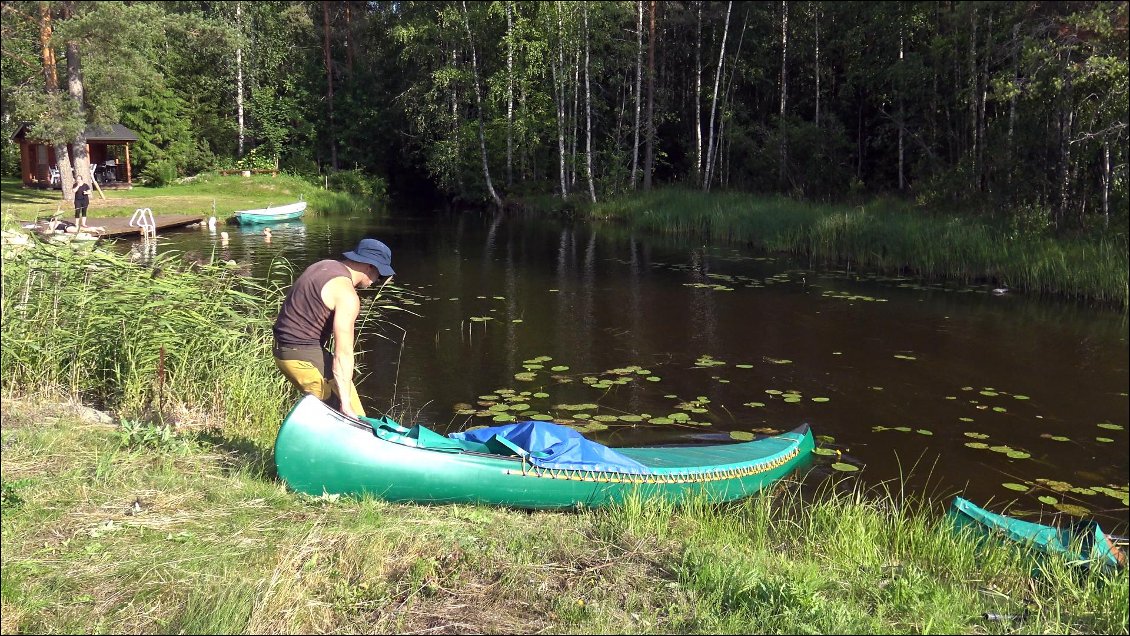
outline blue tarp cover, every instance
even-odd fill
[[[587,439],[578,432],[565,426],[543,421],[528,421],[524,422],[449,434],[450,438],[483,443],[489,445],[494,441],[525,455],[532,464],[546,468],[634,473],[651,473],[648,467],[605,446]]]

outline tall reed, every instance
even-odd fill
[[[865,206],[807,204],[782,197],[762,197],[738,193],[704,193],[685,190],[667,189],[629,195],[596,205],[588,213],[594,217],[621,220],[635,228],[652,232],[695,234],[716,240],[746,242],[765,250],[787,252],[808,257],[816,262],[965,283],[989,283],[1032,293],[1042,293],[1094,301],[1130,307],[1130,267],[1125,236],[1099,240],[1060,238],[1032,234],[1012,235],[969,216],[936,214],[908,210],[895,203],[881,200]]]
[[[289,396],[287,385],[272,363],[271,319],[282,298],[279,286],[243,276],[226,264],[190,265],[175,254],[164,254],[148,265],[139,265],[121,256],[100,250],[78,251],[66,246],[33,240],[29,248],[17,254],[6,252],[3,270],[0,357],[0,385],[9,396],[61,392],[124,414],[159,416],[182,409],[222,419],[235,435],[264,439],[280,421]]]

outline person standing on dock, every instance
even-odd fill
[[[84,182],[81,178],[75,180],[74,191],[75,221],[76,228],[80,231],[86,224],[87,209],[89,204],[89,198],[90,186]]]
[[[354,251],[345,252],[342,259],[326,259],[310,265],[296,281],[287,295],[273,328],[275,363],[286,378],[302,392],[313,394],[348,416],[356,418],[365,415],[353,382],[355,322],[360,312],[360,300],[356,290],[369,287],[382,276],[386,285],[395,272],[391,267],[391,250],[383,243],[375,239],[362,239]],[[332,352],[328,347],[331,334],[334,342]]]

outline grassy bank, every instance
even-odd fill
[[[696,234],[712,240],[746,243],[765,250],[792,253],[810,258],[815,263],[965,283],[989,283],[1025,292],[1077,298],[1128,307],[1130,303],[1130,273],[1125,232],[1109,240],[1054,238],[1037,233],[1016,231],[1002,224],[984,222],[971,216],[934,214],[909,209],[909,205],[880,201],[861,206],[807,204],[787,199],[736,193],[711,193],[672,189],[642,192],[579,208],[580,215],[615,220],[648,232]]]
[[[1089,575],[1052,560],[1034,577],[1029,563],[1011,548],[979,548],[938,523],[934,511],[898,504],[890,497],[827,491],[809,506],[790,487],[728,507],[632,503],[617,509],[576,513],[526,512],[462,506],[423,507],[370,500],[311,498],[288,493],[259,462],[258,451],[233,442],[222,429],[156,433],[151,427],[85,421],[66,404],[6,400],[3,408],[2,627],[4,633],[320,633],[324,632],[653,633],[1127,633],[1127,575]],[[1030,611],[1024,623],[986,619],[984,613],[1020,615]]]
[[[361,213],[378,209],[380,202],[342,192],[328,191],[301,178],[283,174],[275,176],[257,175],[247,178],[237,175],[223,176],[212,173],[205,173],[179,183],[159,187],[137,186],[130,190],[103,190],[104,198],[97,192],[91,192],[88,214],[92,217],[131,216],[137,208],[149,207],[155,215],[214,215],[221,220],[230,217],[235,211],[290,203],[302,198],[309,203],[308,214]],[[23,188],[18,179],[4,178],[0,183],[0,205],[5,226],[16,220],[31,220],[61,211],[65,219],[73,213],[73,205],[63,202],[61,191]]]

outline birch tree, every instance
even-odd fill
[[[654,164],[655,129],[654,118],[655,74],[655,47],[656,33],[655,29],[656,15],[656,0],[650,0],[649,11],[648,67],[648,93],[646,127],[645,160],[643,180],[644,191],[650,191],[652,184],[652,179]]]
[[[631,189],[635,190],[638,177],[638,169],[641,101],[642,79],[642,56],[643,48],[642,44],[643,32],[643,0],[637,0],[637,45],[636,68],[635,99],[635,114],[631,178]]]
[[[719,54],[719,61],[717,66],[708,129],[708,147],[702,187],[704,191],[709,191],[712,175],[712,166],[714,165],[715,119],[717,108],[719,86],[725,58],[725,48],[732,5],[732,1],[728,3]]]
[[[327,85],[327,102],[329,122],[329,135],[331,159],[331,165],[334,170],[338,170],[337,147],[334,112],[334,97],[333,64],[331,52],[330,27],[330,8],[328,0],[322,0],[323,28],[323,42],[324,62]]]
[[[466,0],[461,0],[465,28],[471,55],[473,83],[478,116],[478,131],[485,184],[491,199],[498,208],[502,207],[502,201],[494,188],[489,169],[489,164],[484,131],[484,116],[476,53],[473,36],[470,26]]]
[[[513,160],[513,124],[514,102],[514,41],[515,37],[513,25],[513,3],[509,0],[505,0],[505,9],[507,24],[507,141],[506,183],[509,189],[513,184],[512,164]]]
[[[592,203],[596,203],[596,198],[593,173],[591,107],[590,67],[589,60],[590,56],[588,0],[585,0],[583,7],[584,15],[585,57],[585,98],[586,120],[586,164],[590,197]]]
[[[787,128],[785,118],[787,110],[788,79],[787,68],[788,33],[788,6],[786,0],[781,1],[781,54],[780,77],[780,99],[779,122],[780,146],[780,156],[778,182],[780,187],[785,187],[788,159]]]
[[[238,133],[238,156],[244,156],[245,142],[244,115],[244,103],[243,98],[244,94],[243,77],[243,46],[242,41],[236,46],[236,62],[237,72],[236,95]],[[236,25],[242,33],[241,6],[241,2],[236,1]]]

